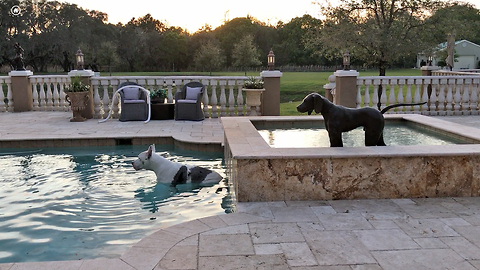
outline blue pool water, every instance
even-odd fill
[[[260,129],[259,132],[264,139],[270,146],[278,148],[301,147],[330,147],[328,133],[323,125],[309,128],[280,128]],[[435,145],[458,144],[463,144],[468,142],[455,138],[441,134],[411,124],[401,123],[386,123],[384,131],[384,140],[386,145]],[[365,147],[365,133],[362,127],[349,131],[342,134],[343,145],[346,147]]]
[[[87,259],[102,257],[118,257],[145,236],[159,229],[194,219],[233,211],[233,205],[226,178],[218,184],[208,187],[201,187],[189,185],[180,185],[176,188],[156,183],[155,173],[150,171],[135,171],[130,164],[139,153],[147,149],[147,146],[117,146],[96,148],[67,148],[24,150],[0,150],[0,263],[13,262]],[[177,162],[193,164],[212,169],[224,175],[221,153],[213,154],[175,150],[171,147],[156,145],[157,153]]]

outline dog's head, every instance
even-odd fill
[[[301,104],[297,106],[297,111],[301,113],[308,112],[308,116],[309,114],[310,116],[314,109],[317,114],[321,112],[324,101],[323,97],[317,93],[311,93],[304,98]]]
[[[155,152],[155,145],[153,144],[151,145],[150,145],[147,151],[141,152],[136,160],[132,162],[132,164],[135,170],[148,169],[150,169],[150,160],[152,156]]]

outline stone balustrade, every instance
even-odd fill
[[[11,84],[11,80],[10,76],[0,76],[0,84],[2,87],[2,91],[0,91],[0,112],[4,112],[8,111],[12,113],[13,109],[12,94]],[[7,100],[7,103],[5,103],[5,100]]]
[[[478,96],[479,92],[480,76],[463,75],[461,76],[407,76],[409,77],[388,76],[358,77],[356,98],[357,108],[364,107],[377,107],[379,100],[382,109],[391,104],[402,103],[415,103],[426,102],[426,105],[406,106],[398,107],[390,110],[386,113],[395,113],[399,114],[408,113],[413,113],[427,115],[479,115],[479,101]]]

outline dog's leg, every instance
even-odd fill
[[[343,147],[342,134],[341,132],[338,133],[332,132],[330,130],[329,135],[330,143],[330,147]]]
[[[379,134],[377,130],[367,129],[365,131],[365,146],[386,146],[383,139],[383,132]]]
[[[380,136],[380,137],[378,141],[377,146],[386,146],[386,145],[383,138],[383,132]]]

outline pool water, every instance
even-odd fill
[[[213,186],[201,187],[190,185],[180,185],[175,188],[157,183],[155,173],[151,171],[135,171],[130,163],[148,146],[117,146],[115,147],[83,148],[66,148],[25,150],[13,149],[0,151],[0,245],[0,263],[16,262],[89,259],[102,257],[107,258],[118,257],[141,239],[156,230],[186,221],[202,217],[232,212],[234,208],[227,179]],[[173,161],[206,167],[225,175],[221,152],[214,154],[173,150],[173,147],[156,145],[157,153]]]
[[[286,129],[278,128],[262,129],[258,130],[261,135],[269,145],[276,148],[305,147],[330,147],[328,133],[324,127],[313,127],[311,128],[292,128]],[[468,142],[431,131],[411,124],[387,123],[384,129],[384,140],[386,145],[435,145],[458,144],[464,144]],[[351,131],[342,133],[343,146],[347,147],[365,147],[365,134],[362,126]]]

